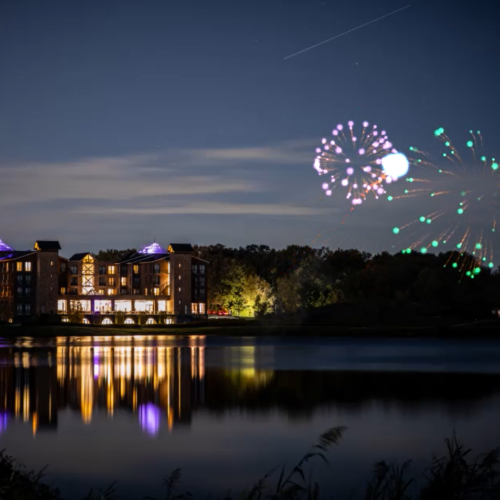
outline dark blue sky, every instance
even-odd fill
[[[0,10],[0,238],[17,248],[30,247],[35,239],[61,239],[65,255],[77,250],[138,246],[157,238],[163,245],[173,241],[235,245],[263,243],[279,247],[294,243],[312,243],[318,233],[324,235],[317,243],[374,249],[391,248],[391,210],[361,207],[339,236],[334,228],[348,206],[342,195],[323,200],[320,179],[311,167],[316,144],[339,122],[368,120],[386,128],[394,145],[402,150],[415,143],[431,148],[434,128],[441,126],[460,141],[469,128],[480,128],[491,149],[499,148],[500,7],[491,0],[415,0],[406,10],[286,61],[284,57],[404,6],[411,0],[256,0],[252,1],[194,0],[2,1]]]

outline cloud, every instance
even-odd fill
[[[101,207],[92,207],[75,209],[73,213],[88,214],[113,215],[135,215],[139,216],[154,215],[192,214],[201,215],[254,215],[289,216],[307,216],[323,214],[326,210],[316,208],[279,204],[258,203],[254,204],[234,203],[206,202],[199,203],[195,203],[177,206],[155,207],[117,207],[113,208]],[[327,213],[331,213],[330,209]]]

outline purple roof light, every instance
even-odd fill
[[[0,251],[12,251],[15,250],[6,244],[0,239]]]
[[[144,254],[164,254],[168,253],[168,251],[160,246],[158,243],[155,242],[143,248],[139,252],[139,253]]]

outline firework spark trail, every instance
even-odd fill
[[[356,27],[345,32],[323,41],[317,44],[290,55],[283,59],[286,60],[317,47],[324,44],[339,38],[348,34],[362,28],[379,21],[390,16],[409,8],[412,5],[410,4],[406,6],[394,11],[387,14],[371,21]]]

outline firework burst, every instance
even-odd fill
[[[384,185],[396,180],[385,174],[382,165],[383,158],[392,153],[398,153],[389,140],[385,130],[379,131],[377,125],[369,126],[369,122],[363,122],[361,130],[355,131],[354,122],[350,121],[346,126],[339,124],[332,132],[332,139],[322,138],[322,146],[316,149],[316,156],[313,166],[319,175],[328,177],[321,185],[326,195],[330,196],[334,189],[342,188],[346,190],[346,198],[350,200],[353,205],[359,205],[370,195],[377,198],[385,193]]]
[[[467,155],[462,156],[446,134],[443,128],[439,128],[434,133],[441,143],[442,154],[438,160],[414,147],[410,147],[409,159],[412,166],[413,177],[406,178],[407,185],[402,194],[388,197],[389,201],[416,197],[420,201],[425,201],[418,218],[409,223],[393,228],[393,232],[409,242],[403,253],[415,250],[425,253],[430,250],[438,249],[452,250],[447,264],[459,270],[464,275],[472,278],[480,272],[482,267],[494,268],[494,250],[500,248],[500,236],[497,230],[497,221],[500,215],[500,175],[499,164],[495,158],[488,158],[484,153],[483,139],[480,131],[471,131],[468,139],[465,143]]]

